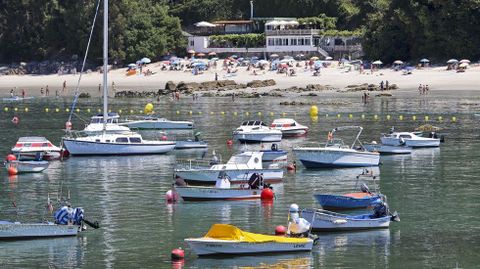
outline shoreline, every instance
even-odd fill
[[[274,91],[288,95],[299,96],[303,94],[313,93],[321,95],[328,92],[341,95],[345,94],[343,90],[350,85],[371,84],[378,86],[381,81],[389,81],[390,85],[396,84],[399,89],[388,92],[392,93],[417,90],[419,84],[428,84],[431,91],[444,91],[457,90],[478,91],[480,83],[480,66],[472,66],[463,73],[457,73],[453,71],[447,71],[445,67],[428,68],[415,70],[409,75],[403,75],[401,71],[395,71],[391,69],[380,69],[372,74],[368,71],[363,74],[356,70],[348,72],[337,67],[322,68],[320,76],[313,76],[310,71],[306,71],[302,68],[297,68],[297,76],[288,76],[271,71],[259,71],[257,75],[253,75],[243,67],[238,67],[238,72],[232,77],[224,70],[212,68],[199,75],[194,75],[190,72],[184,71],[161,71],[161,63],[152,63],[147,67],[155,74],[148,76],[141,75],[125,76],[125,68],[109,71],[109,95],[114,96],[111,82],[115,84],[115,92],[126,91],[140,92],[145,91],[157,91],[165,88],[166,83],[170,81],[176,84],[181,82],[190,83],[214,82],[216,72],[219,80],[232,80],[239,84],[246,84],[254,80],[266,80],[273,79],[277,85],[258,88],[249,88],[222,90],[223,94],[247,92],[270,93]],[[55,96],[57,90],[60,97],[72,96],[78,80],[79,75],[53,75],[8,75],[0,76],[0,97],[9,98],[11,89],[15,89],[15,94],[20,96],[23,88],[26,92],[26,96],[41,96],[41,88],[45,89],[48,84],[50,96]],[[97,72],[83,74],[79,92],[88,93],[92,97],[98,97],[102,95],[98,85],[102,83],[102,74]],[[284,91],[277,89],[289,89],[293,87],[305,88],[309,84],[326,86],[334,90],[314,90],[297,93],[288,90]],[[216,93],[217,89],[194,91],[201,96],[205,93]],[[66,81],[67,91],[62,92],[63,82]],[[364,91],[352,92],[353,95],[361,95]],[[371,94],[381,93],[378,91],[372,91]]]

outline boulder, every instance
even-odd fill
[[[175,83],[171,82],[173,81],[168,81],[165,86],[165,90],[168,92],[172,92],[175,91],[176,87]]]
[[[254,80],[250,82],[247,83],[247,87],[254,88],[258,88],[271,86],[275,86],[276,84],[276,83],[273,79],[270,79],[266,80]]]

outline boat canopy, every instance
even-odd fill
[[[208,232],[204,237],[206,239],[211,239],[224,240],[244,242],[253,243],[264,243],[268,242],[285,243],[306,243],[310,240],[307,238],[295,238],[280,236],[257,234],[244,231],[235,226],[227,224],[213,224]]]
[[[18,140],[18,142],[50,142],[44,137],[20,137]]]

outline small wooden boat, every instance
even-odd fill
[[[7,170],[12,167],[16,169],[17,173],[36,173],[41,172],[48,168],[50,162],[46,161],[26,161],[10,160],[12,161],[8,161],[5,163],[5,167]]]
[[[0,221],[0,240],[25,239],[47,237],[76,236],[80,230],[80,225],[64,225],[56,224],[51,222],[43,223],[25,223],[4,221]]]
[[[326,194],[314,194],[315,199],[319,202],[322,208],[328,209],[347,209],[366,208],[374,205],[382,201],[382,195],[360,192],[355,193],[350,193],[342,195]]]
[[[259,234],[246,232],[232,225],[224,224],[214,224],[205,236],[198,238],[188,238],[184,240],[196,254],[200,256],[209,255],[230,255],[249,254],[272,253],[294,252],[303,251],[311,251],[313,246],[314,240],[310,238],[297,238]]]
[[[391,221],[399,221],[399,218],[396,213],[390,214],[387,207],[386,212],[381,212],[382,208],[377,209],[377,206],[373,214],[350,215],[342,214],[320,209],[304,209],[300,212],[302,217],[311,223],[312,231],[333,231],[356,230],[374,229],[383,228],[388,228]]]

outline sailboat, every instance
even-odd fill
[[[172,141],[154,141],[144,140],[140,134],[131,131],[115,132],[107,132],[107,123],[109,118],[108,111],[108,21],[108,0],[105,0],[104,7],[103,44],[103,129],[100,133],[94,134],[85,133],[85,132],[72,133],[62,139],[65,147],[71,155],[126,155],[149,154],[162,154],[174,150],[176,142]],[[109,123],[111,126],[113,123]]]

